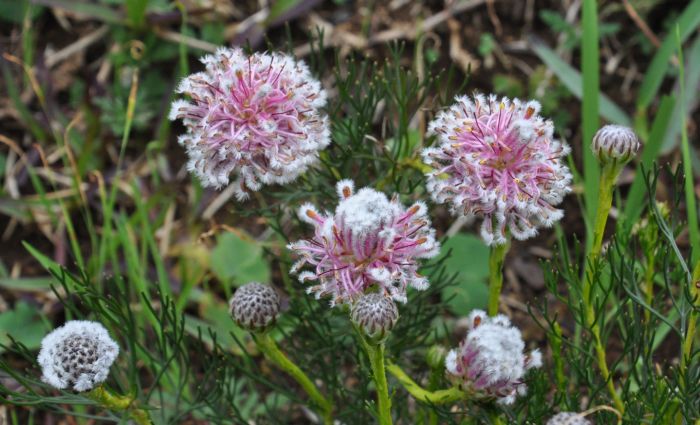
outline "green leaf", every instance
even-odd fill
[[[451,255],[445,262],[446,271],[450,274],[458,273],[457,280],[458,284],[444,288],[442,292],[442,298],[447,304],[448,310],[457,315],[467,315],[472,309],[482,309],[486,307],[488,299],[488,288],[486,283],[489,275],[488,263],[489,251],[480,238],[469,234],[457,234],[446,241],[442,247],[443,254],[451,250]]]
[[[100,4],[83,1],[69,0],[31,0],[33,4],[38,4],[54,8],[54,7],[78,14],[84,15],[107,23],[118,24],[122,23],[123,17],[120,13],[106,6]]]
[[[39,251],[27,242],[23,242],[23,245],[29,252],[41,265],[43,267],[47,270],[60,270],[60,265]]]
[[[264,282],[269,282],[270,278],[270,269],[268,264],[263,257],[262,247],[249,237],[242,238],[235,234],[228,232],[218,236],[217,245],[213,250],[211,254],[211,268],[220,280],[227,282],[233,280],[234,284],[237,286],[253,281]]]
[[[294,7],[299,4],[300,0],[276,0],[270,8],[269,14],[266,20],[266,24],[272,22],[281,16]]]
[[[400,150],[396,155],[396,160],[399,161],[412,157],[414,153],[420,146],[422,139],[421,134],[419,131],[411,129],[406,134],[404,145],[397,143],[397,138],[390,138],[386,140],[386,149],[392,153]]]
[[[0,20],[17,24],[22,24],[25,16],[26,9],[28,2],[27,0],[0,0]],[[29,10],[30,16],[30,20],[33,20],[39,16],[44,9],[43,7],[34,6]]]
[[[2,277],[0,280],[0,287],[11,290],[28,291],[45,291],[49,289],[54,280],[52,277],[18,278]]]
[[[32,350],[39,347],[42,339],[48,329],[46,325],[42,320],[37,308],[24,301],[18,301],[14,309],[0,314],[0,352],[3,351],[2,346],[11,344],[10,336],[17,341],[25,345],[28,349]]]
[[[583,94],[583,86],[581,73],[565,62],[552,50],[541,42],[537,41],[533,41],[532,48],[535,54],[548,66],[567,89],[578,98],[582,100]],[[599,103],[600,115],[610,122],[622,125],[631,126],[631,119],[627,114],[607,96],[601,93],[599,99]]]
[[[645,109],[654,99],[666,75],[670,59],[676,49],[676,45],[677,41],[675,32],[671,31],[667,35],[648,67],[639,90],[638,99],[638,108]],[[678,25],[680,32],[680,43],[683,43],[689,36],[693,34],[698,26],[700,26],[700,0],[695,0],[686,7],[686,9],[670,27],[675,29]]]
[[[668,126],[671,118],[675,102],[674,97],[668,96],[664,96],[661,101],[647,141],[643,148],[641,162],[647,172],[651,169],[653,163],[660,151],[663,138],[663,133]],[[634,180],[629,191],[624,210],[626,228],[629,229],[636,223],[643,209],[643,201],[646,190],[641,166],[637,168]]]

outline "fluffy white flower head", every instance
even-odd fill
[[[527,355],[524,353],[525,345],[519,330],[511,325],[509,319],[505,316],[488,317],[483,311],[477,310],[470,315],[470,328],[459,348],[448,353],[445,362],[448,377],[466,390],[472,391],[479,397],[497,399],[498,403],[511,404],[515,399],[516,395],[525,393],[526,389],[523,379],[528,369],[541,366],[541,354],[536,350]]]
[[[265,184],[285,184],[294,180],[318,160],[318,152],[330,143],[329,119],[319,110],[326,105],[326,94],[319,81],[314,78],[304,62],[280,53],[255,53],[249,56],[239,48],[221,48],[214,54],[201,59],[207,69],[184,78],[176,91],[188,96],[190,100],[175,100],[171,107],[170,120],[181,119],[188,131],[178,139],[186,149],[189,157],[188,167],[201,181],[204,186],[221,187],[229,184],[229,176],[233,173],[239,176],[236,185],[238,199],[245,199],[248,190],[257,191]]]
[[[435,233],[430,224],[425,204],[418,202],[407,208],[394,195],[390,200],[385,194],[370,188],[363,188],[355,193],[354,183],[349,180],[341,180],[336,187],[340,202],[333,213],[320,213],[312,204],[305,204],[298,211],[299,218],[314,227],[314,236],[291,243],[288,247],[301,258],[290,271],[297,274],[302,283],[316,281],[307,290],[318,298],[331,296],[331,305],[354,302],[364,294],[376,291],[397,301],[405,303],[407,286],[421,291],[429,287],[427,278],[418,273],[421,259],[431,258],[439,254],[439,244],[435,239]],[[303,267],[308,265],[312,270],[301,271]]]
[[[429,126],[429,133],[437,136],[437,145],[422,151],[423,161],[433,169],[427,174],[427,188],[436,203],[446,204],[454,215],[483,218],[480,235],[488,245],[505,244],[508,232],[519,240],[533,237],[541,227],[550,227],[563,216],[563,211],[555,208],[571,190],[572,176],[563,160],[570,151],[569,146],[553,138],[553,123],[539,116],[540,106],[536,101],[522,102],[518,99],[498,98],[494,95],[487,97],[478,94],[472,97],[459,96],[451,107],[439,113]]]
[[[89,321],[70,321],[45,336],[42,341],[38,361],[43,373],[42,380],[58,389],[72,389],[80,392],[89,390],[106,380],[110,367],[118,355],[119,347],[100,323]]]

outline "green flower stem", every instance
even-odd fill
[[[273,363],[292,377],[305,391],[321,411],[323,418],[325,424],[333,424],[332,414],[333,406],[329,399],[328,399],[321,394],[315,385],[305,373],[282,352],[274,341],[267,332],[253,334],[256,343],[261,352]]]
[[[384,348],[384,342],[374,343],[366,340],[363,345],[367,352],[369,358],[376,387],[379,422],[380,425],[392,425],[391,408],[391,400],[389,396],[385,369]]]
[[[493,411],[495,412],[490,412],[489,415],[491,421],[493,425],[505,425],[505,424],[501,418],[500,414],[501,413]]]
[[[696,336],[696,325],[698,317],[696,310],[694,309],[689,313],[688,326],[683,346],[683,355],[681,361],[681,373],[684,374],[687,368],[687,362],[691,358],[693,343]],[[700,261],[698,261],[694,268],[691,279],[689,291],[694,303],[694,307],[700,307]]]
[[[612,204],[614,184],[623,165],[614,163],[604,165],[602,169],[597,211],[594,224],[593,244],[586,260],[584,276],[582,300],[583,304],[586,324],[590,328],[594,342],[598,365],[602,376],[606,383],[614,404],[618,411],[624,412],[625,407],[615,388],[614,382],[607,365],[605,348],[601,340],[601,332],[593,303],[593,283],[595,271],[602,249],[602,243],[607,220]]]
[[[132,397],[115,395],[106,390],[101,384],[84,394],[86,397],[96,402],[101,406],[110,410],[117,411],[128,411],[130,418],[138,425],[152,425],[149,413],[145,410],[136,407],[136,400]]]
[[[644,280],[645,284],[645,296],[647,305],[651,306],[653,302],[654,292],[655,257],[656,252],[652,249],[650,253],[647,253],[646,265],[645,272]],[[644,309],[644,317],[645,323],[650,323],[651,317],[651,311],[648,309]]]
[[[389,361],[386,368],[389,373],[391,373],[416,400],[436,405],[441,404],[446,404],[462,400],[467,400],[471,397],[467,392],[463,391],[456,386],[448,389],[432,391],[429,391],[423,388],[413,380],[397,365]]]
[[[500,295],[503,283],[503,268],[505,257],[510,245],[509,240],[505,244],[492,246],[490,251],[489,262],[489,288],[488,311],[489,316],[493,316],[498,315]]]

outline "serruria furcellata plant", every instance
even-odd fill
[[[276,267],[261,278],[248,278],[248,257],[231,274],[235,290],[223,278],[189,270],[191,257],[175,264],[165,260],[155,237],[134,245],[130,239],[164,232],[139,203],[136,219],[115,213],[115,228],[107,227],[99,234],[124,238],[97,251],[99,268],[91,264],[75,276],[53,263],[49,270],[62,286],[57,293],[72,317],[91,317],[97,321],[69,321],[43,338],[37,362],[41,369],[33,382],[7,372],[28,391],[3,392],[3,399],[55,406],[92,402],[89,412],[138,423],[251,423],[265,414],[275,420],[336,424],[371,423],[539,423],[547,425],[609,423],[691,424],[698,420],[698,354],[693,348],[697,304],[690,291],[680,290],[676,282],[698,282],[700,266],[685,263],[678,204],[663,209],[654,201],[656,171],[646,175],[650,200],[645,218],[627,234],[611,233],[610,218],[626,219],[612,208],[620,175],[642,148],[636,133],[628,127],[609,124],[584,143],[601,165],[599,196],[589,252],[581,255],[560,228],[545,271],[547,288],[564,306],[551,311],[552,297],[542,297],[533,306],[502,302],[504,264],[508,250],[560,224],[567,196],[580,195],[569,144],[559,140],[537,101],[478,94],[457,96],[447,108],[425,101],[431,78],[414,79],[397,63],[347,62],[328,79],[320,73],[322,52],[305,61],[280,52],[254,52],[224,47],[202,58],[203,69],[181,79],[168,117],[185,125],[179,139],[194,181],[222,202],[235,195],[231,208],[243,217],[240,226],[268,226],[252,243]],[[455,324],[441,316],[445,300],[437,289],[451,283],[443,268],[451,219],[476,219],[480,238],[489,248],[489,295],[485,310],[460,311]],[[657,351],[669,333],[681,340],[683,358],[663,363]],[[189,296],[202,301],[201,313],[217,327],[194,316]],[[125,274],[129,280],[104,281],[106,270]],[[538,339],[533,322],[546,331],[548,346]],[[212,228],[237,234],[238,229],[217,222]],[[232,265],[249,252],[230,253]],[[244,412],[249,405],[266,406],[254,413]],[[462,325],[465,330],[455,337],[450,329]],[[609,344],[611,335],[620,336],[619,344]],[[157,291],[147,281],[157,275]],[[191,360],[202,355],[203,368]],[[290,405],[306,406],[297,412]]]

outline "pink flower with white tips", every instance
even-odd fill
[[[258,53],[248,56],[239,48],[220,48],[216,53],[201,58],[207,69],[184,78],[178,87],[176,92],[186,94],[190,100],[177,100],[172,103],[170,120],[182,119],[188,131],[177,140],[186,148],[189,158],[188,167],[206,186],[221,187],[228,184],[231,172],[238,175],[236,196],[241,200],[247,197],[246,189],[256,191],[264,184],[283,184],[293,181],[318,159],[318,152],[330,143],[329,119],[319,111],[326,105],[326,94],[319,82],[311,74],[305,63],[279,53]]]
[[[518,239],[526,239],[535,235],[539,227],[550,227],[563,216],[563,211],[555,208],[571,190],[572,176],[562,159],[571,151],[567,145],[553,138],[553,123],[539,116],[540,105],[535,101],[523,102],[504,98],[498,100],[496,96],[475,95],[473,99],[465,96],[457,97],[454,105],[442,112],[430,123],[429,132],[438,136],[437,146],[422,151],[424,162],[435,169],[427,174],[427,187],[435,202],[448,204],[452,213],[456,215],[484,217],[480,233],[488,245],[505,244],[508,232]]]
[[[308,293],[314,293],[317,298],[331,296],[331,305],[355,301],[371,287],[378,287],[381,293],[400,302],[406,302],[406,287],[411,286],[420,290],[428,288],[428,280],[418,273],[419,259],[435,257],[440,250],[428,218],[426,205],[419,201],[407,209],[400,203],[397,196],[389,200],[386,195],[370,188],[363,188],[354,194],[354,183],[350,180],[341,180],[336,186],[341,201],[333,214],[321,214],[310,204],[303,205],[298,212],[302,220],[314,226],[316,232],[312,238],[290,243],[289,248],[302,258],[291,268],[294,274],[307,265],[314,269],[299,273],[300,282],[315,281],[315,285],[308,288]]]
[[[511,325],[509,319],[502,315],[488,317],[485,312],[476,309],[469,317],[469,329],[467,335],[458,348],[449,352],[445,360],[447,375],[452,381],[466,391],[472,392],[475,398],[494,399],[503,404],[512,404],[517,396],[525,394],[527,388],[523,381],[524,375],[529,369],[541,366],[541,353],[536,349],[528,355],[524,354],[525,345],[519,330]]]

